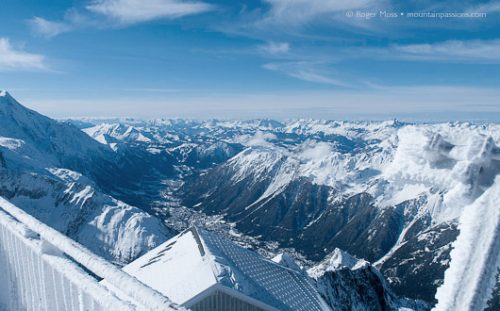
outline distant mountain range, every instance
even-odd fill
[[[122,266],[189,226],[196,225],[222,234],[269,257],[286,251],[316,278],[323,297],[333,305],[340,300],[375,310],[396,307],[397,295],[433,303],[436,291],[450,262],[450,250],[458,234],[459,218],[463,209],[490,188],[498,186],[494,179],[500,171],[497,154],[500,143],[500,125],[459,123],[433,124],[407,124],[396,121],[382,122],[348,122],[309,120],[276,121],[272,120],[224,121],[106,119],[52,120],[22,106],[5,91],[0,97],[0,194],[38,218],[78,241],[100,255]],[[352,256],[367,260],[366,264],[356,267],[341,260],[341,266],[330,263]],[[499,307],[498,278],[497,289],[490,303],[492,310]],[[341,294],[340,288],[348,291],[353,295]]]

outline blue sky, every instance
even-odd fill
[[[27,106],[54,117],[87,116],[135,116],[140,117],[243,118],[265,117],[282,118],[378,119],[397,118],[415,120],[480,119],[500,121],[500,1],[450,1],[330,0],[273,0],[251,1],[191,0],[77,0],[69,1],[3,0],[0,12],[0,89],[6,89]],[[393,17],[383,17],[380,12],[393,13]],[[454,12],[454,17],[442,15]]]

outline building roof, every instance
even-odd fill
[[[224,286],[279,310],[304,310],[311,311],[328,309],[309,279],[304,273],[288,268],[266,259],[254,252],[239,246],[215,233],[196,228],[191,228],[171,239],[124,267],[125,271],[134,276],[144,283],[162,293],[179,304],[186,304],[194,297],[215,286]]]

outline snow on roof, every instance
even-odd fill
[[[210,261],[206,258],[201,250],[194,231],[186,231],[176,236],[154,249],[139,258],[123,268],[124,271],[134,276],[147,285],[166,295],[175,302],[182,304],[203,291],[217,283],[217,281],[211,267]]]
[[[124,270],[137,278],[144,283],[157,290],[179,304],[183,304],[215,285],[225,286],[280,310],[323,310],[327,308],[307,276],[297,271],[285,267],[264,258],[254,252],[241,247],[215,233],[195,228],[191,228],[178,235],[126,266]]]

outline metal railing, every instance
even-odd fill
[[[0,310],[47,310],[51,311],[84,310],[124,311],[129,310],[184,310],[159,293],[67,237],[46,225],[0,197]],[[107,287],[98,282],[105,278]]]

